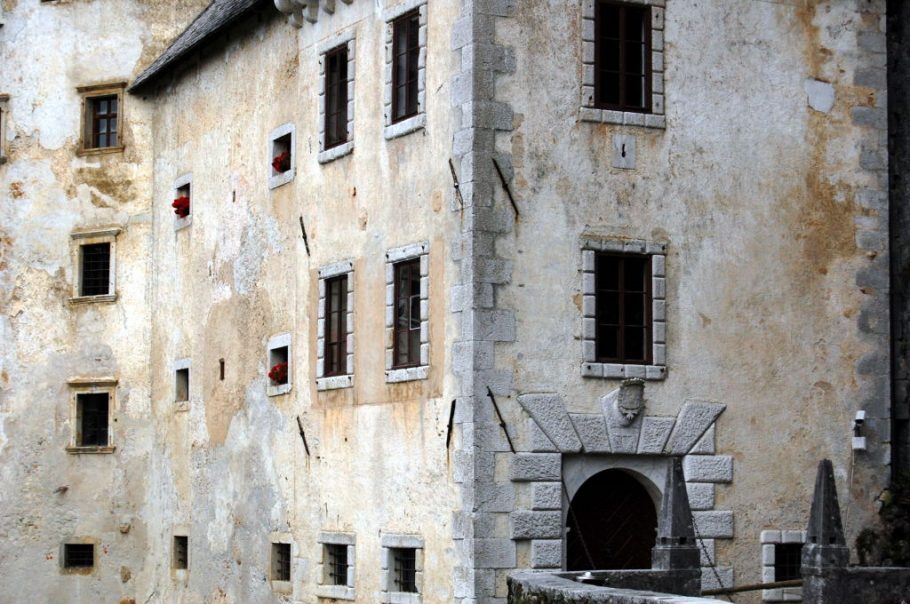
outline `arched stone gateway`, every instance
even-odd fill
[[[529,483],[530,506],[512,511],[512,540],[530,542],[530,566],[541,569],[566,569],[582,563],[572,559],[575,549],[565,531],[569,525],[569,502],[584,501],[583,491],[589,481],[607,471],[610,478],[622,472],[637,482],[638,496],[642,491],[649,497],[650,513],[632,515],[631,521],[645,523],[644,518],[660,508],[664,477],[670,459],[682,456],[687,490],[703,562],[717,564],[714,554],[715,539],[733,539],[733,511],[714,509],[716,484],[731,483],[733,476],[732,456],[715,454],[715,422],[726,406],[720,403],[696,400],[686,400],[675,417],[647,415],[642,380],[626,380],[621,387],[601,397],[601,412],[594,414],[569,413],[562,398],[555,394],[522,394],[517,400],[529,416],[526,447],[513,458],[511,476],[513,483]],[[719,566],[703,574],[703,585],[707,587],[733,583],[733,569]]]
[[[576,493],[568,507],[566,529],[566,570],[629,569],[651,568],[651,549],[654,545],[657,526],[657,511],[649,493],[634,476],[621,470],[605,470],[588,479]]]

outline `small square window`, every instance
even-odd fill
[[[72,234],[74,279],[72,303],[113,302],[116,298],[115,282],[116,268],[116,237],[121,229],[114,227],[97,230],[78,231]]]
[[[292,381],[291,342],[290,334],[283,334],[269,339],[267,361],[268,365],[267,374],[267,394],[271,396],[285,394],[291,390]]]
[[[63,567],[67,569],[92,569],[95,565],[95,548],[94,544],[88,543],[66,543],[63,549]]]
[[[296,170],[296,148],[296,131],[293,124],[288,123],[274,129],[269,136],[268,152],[269,172],[269,188],[273,189],[289,182],[294,178]]]
[[[394,591],[405,593],[418,593],[416,578],[417,574],[416,561],[417,551],[415,548],[392,548],[390,551],[393,567],[393,583]]]
[[[175,388],[176,394],[175,398],[176,402],[185,402],[189,400],[189,385],[190,369],[188,368],[177,369],[176,371]]]
[[[100,85],[81,87],[77,89],[83,98],[82,137],[82,153],[93,153],[123,150],[122,124],[123,108],[122,104],[124,83]]]
[[[290,581],[291,577],[291,547],[289,543],[272,543],[271,571],[270,575],[272,580],[277,581]]]
[[[188,565],[189,557],[188,540],[188,536],[179,536],[175,535],[173,542],[173,568],[179,570],[188,570]]]
[[[107,447],[109,443],[109,393],[78,393],[77,398],[77,426],[75,443],[77,447]]]

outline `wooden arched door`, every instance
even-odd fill
[[[584,483],[573,498],[568,513],[566,543],[566,570],[638,569],[651,567],[651,550],[655,544],[657,524],[657,512],[650,496],[642,484],[631,475],[620,470],[606,470],[595,475]]]

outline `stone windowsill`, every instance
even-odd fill
[[[320,164],[324,164],[328,163],[352,153],[354,149],[354,145],[353,141],[348,141],[348,142],[335,146],[320,152],[318,155],[318,161]]]
[[[633,126],[639,126],[649,128],[662,129],[666,129],[666,116],[662,115],[641,113],[616,111],[583,106],[580,110],[580,119],[584,122],[589,122]]]
[[[387,140],[398,138],[425,128],[426,126],[426,113],[418,113],[418,114],[395,123],[384,126],[384,138]]]
[[[72,454],[110,454],[115,452],[116,448],[115,446],[66,446],[66,452]]]
[[[324,391],[340,389],[353,388],[353,375],[347,374],[346,375],[330,376],[317,378],[316,383],[318,391]]]
[[[123,152],[125,150],[125,146],[119,146],[115,147],[89,148],[82,148],[76,152],[76,156],[86,156],[110,154]]]
[[[589,377],[609,379],[617,379],[640,378],[648,380],[664,380],[667,376],[667,370],[666,366],[656,365],[639,365],[600,363],[591,362],[584,362],[581,367],[581,373],[583,377]]]
[[[175,217],[174,226],[174,231],[179,231],[184,229],[192,225],[193,219],[193,213],[185,217]]]
[[[278,593],[285,594],[291,594],[293,591],[293,581],[287,581],[272,579],[270,582],[272,590]]]
[[[270,176],[268,185],[270,190],[277,188],[290,182],[293,180],[296,174],[296,167],[291,167],[288,171]]]
[[[189,411],[189,400],[184,400],[182,401],[175,401],[175,412],[185,412]]]
[[[117,299],[117,294],[102,294],[104,295],[86,296],[76,296],[69,298],[69,302],[72,304],[108,303],[114,303]]]
[[[384,594],[383,602],[389,604],[421,604],[422,600],[421,594],[409,592],[388,592]]]
[[[347,600],[352,601],[356,599],[355,589],[353,587],[337,585],[320,585],[316,587],[316,597],[326,599]]]
[[[425,365],[415,367],[392,369],[386,371],[386,383],[398,383],[402,382],[428,379],[428,373],[429,367]]]
[[[267,396],[277,396],[286,394],[291,391],[291,386],[290,382],[285,384],[275,385],[271,385],[271,384],[267,386]]]

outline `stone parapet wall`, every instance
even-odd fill
[[[565,604],[572,602],[591,604],[671,604],[716,602],[717,600],[658,592],[667,590],[685,593],[697,592],[699,587],[699,571],[673,571],[640,570],[636,571],[599,571],[593,575],[617,586],[611,587],[582,584],[573,579],[582,573],[547,573],[519,572],[511,574],[508,580],[509,591],[508,602],[514,604]]]

